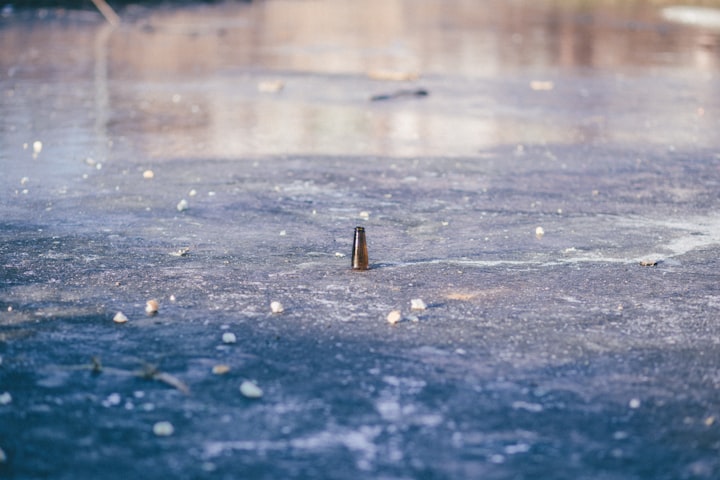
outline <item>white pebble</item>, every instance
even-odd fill
[[[174,432],[174,428],[172,424],[167,421],[161,421],[154,424],[153,429],[153,433],[157,436],[171,436]]]
[[[538,239],[540,239],[544,236],[545,232],[543,228],[544,227],[538,226],[535,231],[535,234]]]
[[[146,179],[153,179],[154,177],[154,173],[153,171],[148,169],[143,172],[143,178]]]
[[[400,310],[392,310],[387,316],[387,322],[391,324],[392,325],[394,325],[400,322],[402,318],[402,315]]]
[[[366,220],[369,219],[370,213],[371,212],[366,211],[362,211],[359,213],[359,217]]]
[[[34,141],[32,146],[33,148],[33,152],[35,155],[39,154],[42,150],[43,146],[42,142],[38,140],[37,140],[35,141]]]
[[[118,311],[113,318],[114,323],[125,323],[128,321],[128,317],[120,311]]]
[[[182,212],[188,209],[189,207],[187,200],[183,199],[177,204],[177,206],[176,207],[179,212]]]
[[[24,185],[28,183],[29,181],[29,177],[22,177],[20,183],[22,185]]]
[[[632,409],[636,409],[640,407],[641,403],[640,399],[636,398],[634,398],[629,401],[629,407]]]
[[[411,310],[417,310],[421,311],[426,309],[428,307],[427,306],[423,300],[419,298],[415,298],[417,299],[411,299]]]
[[[5,392],[1,394],[0,395],[0,405],[6,405],[11,403],[12,401],[12,397],[10,393],[9,392]]]
[[[188,194],[188,195],[192,197],[197,195],[197,191],[195,189],[191,189]]]
[[[157,300],[153,299],[152,300],[148,300],[146,303],[145,312],[149,315],[151,316],[157,314],[159,309],[159,304]]]
[[[233,344],[237,342],[237,338],[235,334],[231,332],[224,332],[222,336],[222,339],[223,343],[229,344]]]
[[[214,365],[212,368],[212,373],[216,375],[222,375],[227,373],[230,371],[230,367],[227,365],[221,364],[217,364],[219,365]]]
[[[275,314],[282,313],[284,310],[283,304],[277,301],[272,301],[270,305],[271,311],[271,312]]]
[[[266,81],[258,82],[258,91],[262,93],[276,93],[281,91],[284,87],[284,82],[280,80],[270,80]]]
[[[262,389],[259,388],[255,383],[248,381],[243,381],[240,386],[240,390],[241,394],[247,398],[253,398],[253,399],[262,397],[263,393]]]

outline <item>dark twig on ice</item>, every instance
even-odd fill
[[[424,89],[404,89],[393,92],[382,94],[375,95],[370,98],[371,101],[384,101],[406,96],[413,97],[424,97],[429,95],[428,91]]]

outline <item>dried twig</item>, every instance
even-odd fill
[[[93,356],[90,364],[66,367],[75,370],[89,370],[95,374],[106,373],[119,375],[132,376],[158,381],[166,384],[174,388],[187,395],[190,395],[190,389],[184,382],[174,375],[158,370],[155,365],[142,361],[143,365],[140,370],[129,370],[118,368],[103,366],[99,357]]]

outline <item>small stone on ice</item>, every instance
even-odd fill
[[[179,212],[182,212],[188,209],[189,205],[187,201],[188,200],[182,199],[177,205],[176,207]]]
[[[247,398],[253,398],[253,399],[262,397],[263,393],[262,389],[260,389],[257,385],[252,382],[248,381],[243,381],[240,386],[240,390],[241,394]]]
[[[237,342],[237,339],[235,334],[231,332],[224,332],[222,336],[222,339],[223,343],[229,344],[233,344]]]
[[[641,403],[640,399],[634,398],[629,401],[629,407],[632,409],[636,409],[640,407]]]
[[[427,306],[423,300],[419,298],[417,298],[411,300],[411,310],[420,310],[420,311],[424,310],[428,307]]]
[[[42,151],[43,145],[41,141],[38,140],[33,142],[33,150],[34,154],[38,154]]]
[[[145,170],[143,173],[143,178],[146,179],[153,179],[154,177],[154,172],[151,170]]]
[[[271,312],[275,314],[280,313],[284,312],[284,308],[281,303],[277,301],[274,301],[270,303]]]
[[[149,315],[151,316],[157,314],[159,309],[159,304],[157,300],[153,299],[146,302],[145,312]]]
[[[283,90],[285,85],[283,81],[279,80],[269,80],[267,81],[263,81],[259,82],[257,87],[259,92],[264,93],[277,93]]]
[[[227,373],[230,371],[230,367],[227,365],[222,364],[218,364],[218,365],[213,366],[212,371],[213,374],[218,375],[222,375]]]
[[[387,322],[391,324],[392,325],[394,325],[400,322],[402,318],[402,314],[401,314],[400,310],[392,310],[387,316]]]
[[[369,219],[370,213],[367,211],[362,211],[359,213],[359,217],[366,220]]]
[[[153,433],[157,436],[169,436],[174,433],[174,429],[173,425],[169,422],[165,421],[161,421],[154,424],[153,429]]]
[[[540,239],[544,236],[545,232],[543,228],[544,227],[538,226],[535,230],[535,234],[538,239]]]
[[[10,393],[9,392],[5,392],[1,394],[0,395],[0,405],[6,405],[11,403],[12,401],[12,397]]]
[[[125,323],[129,320],[128,319],[125,314],[122,313],[124,312],[118,311],[113,318],[114,323]]]

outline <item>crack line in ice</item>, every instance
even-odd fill
[[[701,216],[683,220],[659,220],[639,217],[614,219],[618,226],[627,226],[635,231],[640,227],[659,227],[664,229],[686,231],[684,235],[674,238],[667,243],[653,246],[658,251],[650,251],[642,256],[628,257],[605,256],[600,252],[588,252],[583,254],[568,256],[575,250],[571,248],[563,250],[564,258],[556,258],[546,255],[544,261],[537,258],[526,260],[476,260],[447,258],[411,261],[394,263],[390,262],[380,263],[379,267],[396,268],[423,265],[444,264],[471,267],[528,266],[554,266],[571,263],[612,263],[631,264],[640,262],[644,260],[661,260],[681,256],[696,250],[720,244],[720,216]]]

